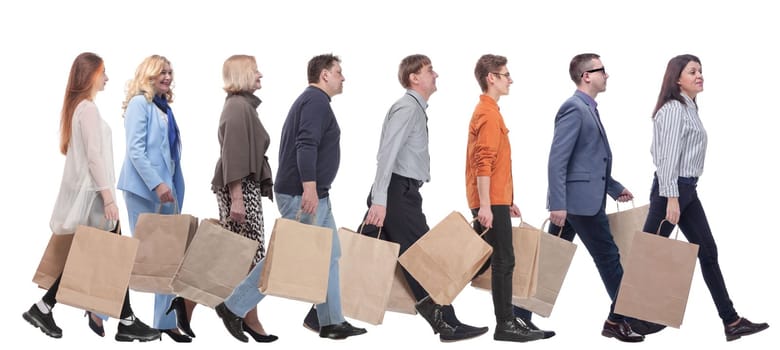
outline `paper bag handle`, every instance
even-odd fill
[[[376,237],[376,239],[380,239],[382,228],[383,227],[378,227],[378,233]],[[365,223],[361,223],[358,233],[362,234],[362,233]]]
[[[615,200],[617,212],[621,211],[620,210],[619,201]],[[633,199],[631,199],[632,208],[635,208],[635,204]]]
[[[539,230],[543,233],[547,233],[544,230],[544,226],[550,221],[548,217],[547,219],[545,219],[541,226]],[[559,231],[557,235],[557,237],[561,238],[560,237],[562,234],[564,227],[565,226],[561,226]]]
[[[178,202],[176,198],[175,197],[173,202],[174,204],[174,213],[172,214],[181,214],[180,211],[178,204]],[[163,203],[161,202],[156,206],[156,210],[155,213],[157,214],[161,214]]]
[[[296,214],[295,219],[295,221],[303,223],[301,221],[302,212],[302,209],[299,209]],[[312,219],[310,225],[316,225],[316,221],[317,215],[315,211],[315,214],[311,216]]]
[[[664,222],[668,222],[668,220],[664,219],[662,219],[656,232],[657,233],[655,234],[660,236],[660,231],[662,227]],[[674,239],[676,241],[679,234],[679,230],[680,232],[679,226],[675,225],[672,225],[676,227]]]
[[[478,236],[482,237],[490,230],[489,228],[485,228],[484,231]],[[477,221],[477,218],[473,218],[470,222],[469,220],[469,225],[473,225],[474,222]]]

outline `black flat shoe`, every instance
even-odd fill
[[[170,312],[175,310],[175,312],[177,323],[177,327],[184,333],[190,337],[194,338],[195,336],[190,326],[187,312],[183,297],[175,297],[171,302],[171,303],[165,314],[168,315]]]
[[[248,342],[248,339],[244,333],[242,325],[243,321],[242,318],[236,315],[225,306],[224,302],[219,304],[215,308],[216,313],[222,320],[225,327],[232,336],[238,340],[242,342]]]
[[[614,338],[620,341],[625,342],[641,342],[644,340],[644,336],[637,333],[633,331],[630,325],[624,319],[613,324],[608,321],[605,321],[602,332],[602,335],[609,338]]]
[[[51,311],[47,314],[42,313],[34,303],[29,310],[23,313],[23,318],[32,325],[38,328],[47,335],[54,338],[62,338],[62,329],[56,325]]]
[[[344,339],[348,337],[353,336],[364,334],[367,332],[364,328],[355,327],[345,321],[339,324],[323,326],[320,327],[319,337],[324,338],[328,338],[336,340]]]
[[[648,335],[656,333],[666,328],[665,325],[658,324],[651,322],[638,319],[631,319],[627,320],[633,331],[641,335]]]
[[[103,326],[96,323],[92,317],[92,313],[90,311],[86,311],[84,316],[88,318],[88,325],[91,330],[96,334],[101,337],[105,337],[105,332]]]
[[[268,343],[276,341],[278,337],[272,334],[264,335],[254,331],[247,325],[245,321],[242,321],[242,329],[250,335],[256,342],[263,343]]]
[[[736,324],[732,326],[726,325],[724,329],[727,341],[732,341],[748,335],[754,334],[764,330],[770,326],[766,323],[753,323],[742,316]]]
[[[320,329],[316,308],[312,306],[306,316],[303,323],[304,328],[308,329],[314,332],[318,333]]]
[[[172,340],[178,343],[188,343],[192,342],[192,338],[186,335],[177,333],[175,332],[171,329],[164,329],[159,331],[169,336]],[[162,338],[159,339],[162,340]]]

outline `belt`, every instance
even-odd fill
[[[698,181],[698,177],[678,177],[678,183],[686,184],[691,185],[696,185]]]
[[[393,172],[391,177],[394,177],[398,179],[407,181],[412,184],[419,188],[424,184],[424,181],[411,178],[407,177],[394,173]]]

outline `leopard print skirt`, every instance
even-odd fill
[[[227,185],[216,193],[219,208],[220,222],[223,227],[228,230],[259,242],[259,245],[253,263],[256,264],[265,257],[264,222],[260,186],[259,182],[245,179],[242,180],[242,190],[245,207],[246,219],[243,224],[238,223],[229,218],[232,201]]]

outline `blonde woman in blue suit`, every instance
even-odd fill
[[[173,100],[172,84],[173,80],[173,72],[170,61],[163,56],[153,55],[146,58],[138,67],[134,77],[128,86],[126,99],[123,104],[126,142],[126,152],[117,187],[123,191],[132,233],[140,214],[159,212],[165,214],[171,214],[182,207],[185,189],[180,163],[181,145],[179,130],[172,110],[169,105]],[[155,294],[155,301],[153,326],[177,342],[190,342],[194,335],[189,326],[189,317],[195,304],[173,295],[165,294]]]

